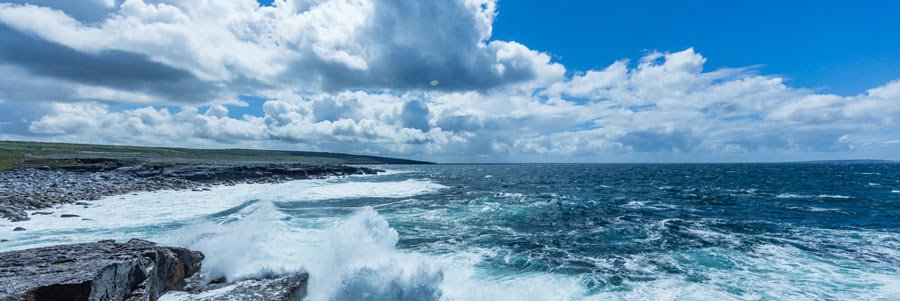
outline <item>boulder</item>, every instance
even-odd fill
[[[123,243],[117,243],[111,240],[80,244],[64,245],[0,253],[0,300],[116,300],[143,301],[156,300],[163,292],[181,289],[186,285],[185,279],[199,271],[203,257],[202,253],[182,248],[162,247],[148,241],[135,239]]]

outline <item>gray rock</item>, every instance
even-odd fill
[[[8,206],[10,207],[0,209],[0,216],[4,217],[14,222],[25,221],[30,219],[24,209],[18,206]]]
[[[202,253],[181,248],[162,247],[148,241],[134,239],[124,243],[117,243],[111,240],[91,243],[55,246],[18,251],[0,253],[0,300],[116,300],[143,301],[156,300],[160,294],[167,291],[182,289],[186,284],[185,279],[198,272],[203,258]]]
[[[253,300],[286,301],[302,300],[306,296],[308,279],[308,274],[302,273],[303,274],[294,275],[271,279],[257,279],[245,280],[223,285],[218,285],[214,288],[206,291],[192,293],[184,292],[173,292],[163,297],[163,300],[170,299],[167,297],[174,297],[171,299],[201,301],[246,301]]]
[[[12,230],[14,231],[25,231],[26,229],[22,227],[17,227]]]
[[[71,214],[61,214],[60,217],[63,218],[67,218],[80,217],[79,215]]]

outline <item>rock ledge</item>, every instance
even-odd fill
[[[137,239],[133,239],[125,243],[117,243],[111,240],[80,244],[54,246],[18,251],[0,253],[0,300],[130,300],[156,300],[163,292],[183,289],[186,284],[185,279],[199,272],[203,257],[202,253],[182,248],[156,246],[153,242]]]

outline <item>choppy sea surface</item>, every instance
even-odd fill
[[[34,215],[31,221],[15,223],[0,220],[0,251],[55,244],[138,237],[204,251],[204,276],[210,279],[220,276],[236,279],[302,271],[310,272],[310,300],[900,300],[900,164],[524,164],[498,165],[384,166],[388,174],[281,183],[215,187],[209,191],[167,191],[139,193],[105,198],[86,208],[69,204],[52,209],[54,215]],[[61,213],[78,214],[81,218],[58,218]],[[13,227],[25,227],[28,231],[12,232]]]

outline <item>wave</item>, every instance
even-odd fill
[[[850,196],[838,195],[828,195],[824,194],[817,197],[821,198],[825,198],[840,199],[848,199],[852,198]]]
[[[225,276],[229,281],[307,271],[311,274],[308,290],[308,300],[519,300],[529,299],[548,300],[563,298],[567,300],[584,298],[586,291],[578,277],[539,273],[530,273],[508,277],[493,277],[477,266],[483,259],[483,253],[463,251],[440,255],[431,255],[397,249],[400,234],[372,207],[362,207],[348,217],[336,218],[336,225],[323,229],[301,229],[292,226],[295,221],[279,211],[269,202],[260,202],[220,221],[199,224],[185,229],[175,236],[182,236],[173,243],[202,251],[207,256],[203,263],[203,278],[207,280]]]
[[[306,271],[310,272],[309,300],[352,300],[372,298],[376,300],[386,299],[403,300],[438,300],[441,295],[438,286],[443,276],[442,271],[423,256],[401,252],[395,248],[400,236],[374,209],[366,206],[329,229],[302,229],[293,227],[290,216],[278,211],[271,202],[261,202],[220,220],[193,225],[175,234],[172,243],[205,252],[202,278],[208,281],[222,276],[230,281],[295,273]]]
[[[449,187],[428,180],[408,179],[408,180],[393,182],[333,182],[326,185],[317,185],[309,187],[298,187],[302,189],[293,188],[280,193],[280,200],[297,201],[317,201],[321,200],[371,197],[382,198],[395,198],[408,197],[435,192]]]
[[[836,195],[822,194],[814,196],[812,195],[804,195],[789,193],[781,193],[776,196],[776,198],[788,199],[793,198],[820,198],[843,199],[849,199],[852,197],[850,196],[840,195]]]
[[[786,209],[797,210],[811,212],[843,212],[839,209],[833,208],[825,208],[809,206],[805,207],[799,206],[789,206],[791,207],[786,207]]]
[[[776,196],[776,198],[805,198],[809,196],[795,194],[787,193],[781,193]]]
[[[165,242],[204,252],[205,256],[203,263],[203,279],[207,281],[221,277],[225,277],[230,280],[236,280],[302,271],[302,267],[287,265],[282,261],[279,254],[274,252],[268,245],[284,227],[280,221],[287,216],[278,211],[271,202],[258,202],[237,212],[216,219],[193,224],[173,232]]]

